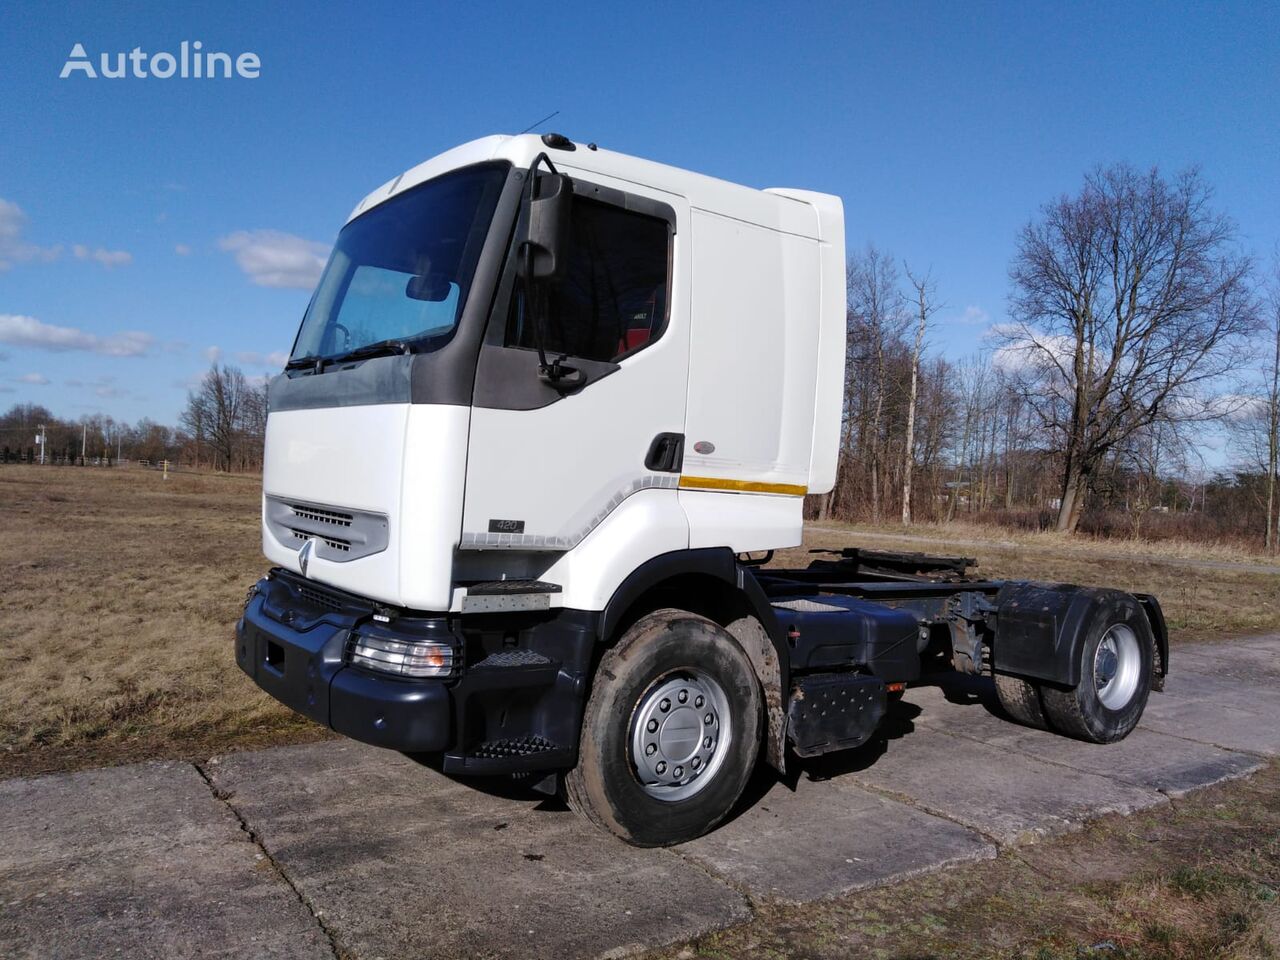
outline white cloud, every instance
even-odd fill
[[[209,346],[202,351],[202,354],[207,361],[212,364],[216,364],[222,359],[223,353],[222,349],[217,346]]]
[[[177,243],[174,248],[176,254],[180,256],[189,256],[192,252],[191,246],[183,243]]]
[[[987,312],[977,305],[967,305],[960,316],[956,318],[956,322],[964,324],[987,324],[989,321],[989,316]]]
[[[36,385],[47,385],[51,382],[48,378],[41,374],[32,372],[18,377],[17,381],[25,384]]]
[[[237,361],[247,366],[267,367],[277,369],[283,368],[288,361],[288,354],[283,351],[277,351],[265,354],[253,351],[241,351],[236,354]]]
[[[72,247],[75,258],[82,260],[92,260],[108,268],[125,265],[132,262],[133,257],[129,252],[121,250],[112,251],[101,247],[91,248],[81,244],[77,244]]]
[[[124,331],[104,338],[76,328],[46,324],[33,317],[20,315],[0,314],[0,343],[58,352],[83,351],[109,356],[141,356],[148,353],[154,342],[152,335],[139,331]]]
[[[94,394],[99,397],[105,399],[119,399],[131,396],[130,391],[110,384],[100,384],[94,388]]]
[[[1027,372],[1032,370],[1049,371],[1071,367],[1075,344],[1069,336],[1036,331],[1018,324],[994,324],[985,331],[983,338],[1000,343],[992,354],[991,362],[994,368],[1010,373]]]
[[[27,221],[26,215],[16,203],[0,198],[0,272],[7,270],[15,263],[38,261],[46,262],[57,258],[61,253],[61,246],[45,248],[30,244],[24,241],[22,237]]]
[[[314,287],[322,272],[329,252],[328,246],[280,231],[270,230],[237,231],[218,240],[220,248],[233,254],[238,265],[254,284],[269,287],[303,289],[309,290]]]

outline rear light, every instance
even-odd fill
[[[428,678],[447,677],[452,675],[454,666],[454,653],[452,645],[435,641],[421,640],[397,640],[380,637],[356,635],[351,651],[350,664],[383,673],[414,678]]]

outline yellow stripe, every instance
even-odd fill
[[[791,496],[805,496],[808,488],[803,485],[761,482],[718,478],[698,477],[685,475],[680,478],[679,484],[680,488],[740,492],[779,494]]]

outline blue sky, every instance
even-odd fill
[[[1016,232],[1047,199],[1077,189],[1087,168],[1116,160],[1174,170],[1197,163],[1237,223],[1244,248],[1266,258],[1280,243],[1280,4],[904,4],[674,4],[499,4],[221,5],[199,13],[176,3],[26,3],[0,8],[0,406],[35,400],[71,418],[89,412],[173,421],[214,348],[252,376],[267,373],[289,347],[308,297],[307,278],[355,202],[371,188],[448,146],[490,133],[517,132],[555,109],[561,114],[543,128],[755,186],[794,186],[842,195],[850,249],[871,240],[917,267],[932,267],[946,304],[930,345],[953,359],[978,349],[985,329],[1005,316],[1008,263]],[[262,59],[258,79],[58,79],[74,42],[89,52],[176,51],[182,40]]]

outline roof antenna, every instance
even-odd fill
[[[529,132],[558,115],[561,111],[557,110],[551,114],[537,121],[516,135],[522,135]]]

